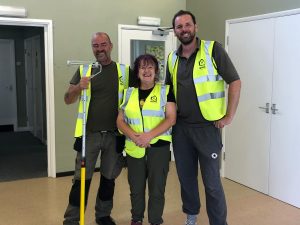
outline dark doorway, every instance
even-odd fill
[[[42,143],[39,139],[33,136],[31,132],[0,132],[0,141],[1,145],[0,158],[0,182],[7,181],[12,181],[22,179],[26,179],[42,177],[47,177],[47,146]]]
[[[14,60],[10,63],[14,68],[15,83],[11,86],[15,88],[15,113],[16,117],[13,124],[9,123],[3,123],[4,119],[0,118],[1,123],[0,128],[0,181],[6,181],[47,176],[47,135],[45,85],[45,64],[44,41],[44,27],[24,26],[0,25],[0,39],[5,40],[12,40],[14,48]],[[8,108],[4,105],[0,105],[2,111]],[[0,76],[5,76],[7,73],[1,73]]]

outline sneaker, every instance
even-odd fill
[[[106,217],[102,217],[96,218],[96,223],[99,225],[116,225],[116,224],[112,217],[108,216],[104,216]]]
[[[196,220],[197,220],[197,216],[195,215],[187,215],[187,218],[184,225],[197,225]]]
[[[184,225],[196,225],[198,224],[191,221],[189,221],[187,220]]]
[[[184,225],[197,225],[197,223],[192,221],[186,220]]]
[[[131,221],[131,225],[142,225],[142,221]]]

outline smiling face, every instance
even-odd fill
[[[197,26],[196,23],[195,25],[191,16],[187,14],[185,14],[183,15],[177,16],[174,21],[174,31],[176,36],[180,41],[182,45],[187,45],[191,43],[195,38],[197,30]]]
[[[145,84],[149,85],[153,85],[154,87],[156,75],[156,70],[157,72],[156,66],[154,62],[149,60],[148,61],[144,60],[141,60],[140,63],[139,68],[138,77],[141,83],[141,85]]]
[[[138,86],[143,89],[147,89],[152,88],[155,84],[156,80],[157,82],[158,80],[159,73],[158,62],[154,55],[149,54],[145,54],[138,57],[137,57],[134,63],[134,73],[137,77],[138,79]]]
[[[103,33],[97,33],[93,35],[91,43],[93,52],[96,59],[101,65],[107,65],[111,63],[111,53],[113,46],[107,34]]]

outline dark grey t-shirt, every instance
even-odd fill
[[[100,74],[91,79],[91,100],[89,106],[87,124],[86,128],[87,132],[107,131],[112,131],[117,129],[116,124],[116,120],[118,112],[118,75],[116,63],[112,61],[112,63],[108,65],[102,66],[102,70]],[[75,85],[79,83],[80,79],[80,73],[79,68],[74,75],[70,83]],[[97,73],[98,69],[92,69],[92,74]],[[131,85],[132,79],[129,79],[130,87]],[[130,76],[132,74],[130,71]]]
[[[183,122],[192,126],[200,127],[210,125],[214,122],[208,121],[203,117],[198,104],[196,92],[193,80],[193,69],[196,57],[197,52],[200,46],[200,42],[197,38],[198,43],[198,47],[192,55],[188,59],[181,56],[181,45],[177,51],[179,58],[178,64],[177,85],[177,100],[176,98],[178,114],[177,118],[177,122]],[[216,64],[218,73],[221,75],[225,82],[229,84],[234,81],[239,79],[239,76],[227,53],[223,48],[219,42],[215,42],[212,53],[214,59]],[[167,66],[166,80],[166,84],[172,85],[170,77],[170,73]]]

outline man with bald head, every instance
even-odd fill
[[[124,89],[134,84],[134,80],[130,78],[131,75],[129,66],[114,62],[111,58],[111,53],[113,45],[108,34],[103,32],[97,32],[92,35],[91,44],[92,50],[96,60],[103,67],[101,72],[98,76],[90,77],[100,71],[96,66],[80,66],[72,78],[68,89],[64,97],[65,104],[71,104],[79,100],[79,108],[75,131],[75,140],[74,148],[77,152],[73,182],[69,197],[69,203],[64,216],[64,225],[79,225],[80,213],[80,188],[81,148],[83,103],[80,97],[85,88],[87,92],[87,106],[86,111],[87,115],[86,130],[86,153],[85,157],[86,163],[86,178],[85,183],[86,191],[85,204],[87,204],[89,189],[96,162],[100,154],[100,183],[97,196],[95,210],[95,215],[97,224],[102,225],[116,225],[115,221],[110,216],[113,205],[113,198],[115,183],[115,179],[120,173],[122,169],[122,142],[117,131],[116,122],[119,107]]]

